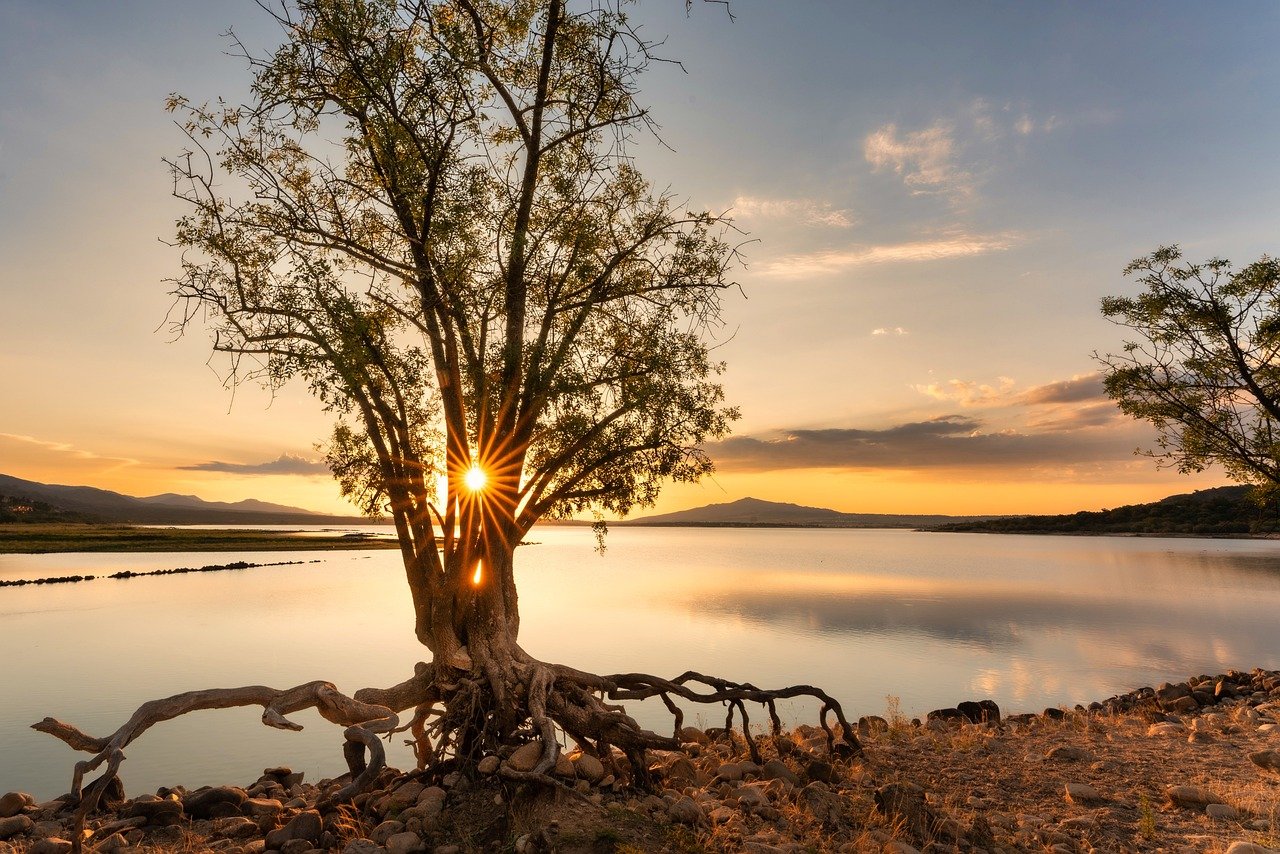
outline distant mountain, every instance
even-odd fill
[[[768,501],[748,497],[729,503],[713,504],[693,509],[643,517],[612,524],[636,526],[754,527],[877,528],[906,528],[929,527],[951,522],[983,520],[993,517],[968,517],[937,515],[843,513],[835,510]]]
[[[325,515],[301,508],[249,499],[235,503],[206,501],[195,496],[170,493],[140,498],[91,487],[44,484],[0,474],[0,495],[8,499],[4,503],[11,511],[4,517],[13,521],[22,517],[12,512],[21,499],[39,505],[41,519],[71,519],[101,522],[150,524],[349,524],[369,521],[358,517]]]
[[[1007,517],[978,521],[955,522],[939,526],[937,530],[959,532],[1117,535],[1167,535],[1244,536],[1280,532],[1280,511],[1274,504],[1263,508],[1252,499],[1252,486],[1226,486],[1170,496],[1155,502],[1094,511],[1081,511],[1073,514]]]

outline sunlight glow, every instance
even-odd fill
[[[473,585],[477,586],[481,583],[482,573],[482,560],[478,559],[476,565],[472,580]]]
[[[477,465],[473,465],[467,472],[464,478],[464,482],[468,490],[476,493],[485,487],[487,480],[487,473]]]

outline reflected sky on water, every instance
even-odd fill
[[[588,529],[539,528],[517,555],[524,646],[533,656],[603,673],[643,670],[670,677],[689,669],[768,687],[803,682],[821,686],[842,702],[851,716],[884,712],[888,694],[910,715],[971,698],[993,697],[1007,712],[1086,702],[1146,684],[1237,667],[1280,667],[1280,541],[999,536],[877,531],[726,529],[616,529],[602,558]],[[199,688],[257,684],[281,687],[327,678],[346,691],[404,680],[425,651],[413,640],[411,611],[397,551],[320,552],[0,556],[0,578],[139,571],[230,562],[301,560],[302,564],[206,574],[0,589],[0,790],[21,789],[46,797],[65,792],[76,753],[27,727],[47,714],[98,735],[114,730],[143,701]],[[309,780],[341,772],[340,733],[311,712],[301,712],[302,734],[267,729],[252,709],[205,712],[156,726],[128,749],[122,774],[131,793],[162,784],[249,783],[268,765],[285,764],[308,770]],[[641,722],[664,729],[670,725],[660,702],[636,707]],[[781,708],[795,722],[811,719],[814,708],[800,701]],[[693,709],[691,721],[721,724],[723,710]],[[396,763],[411,764],[402,745],[391,746]]]

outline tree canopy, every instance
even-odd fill
[[[1170,245],[1130,263],[1124,271],[1146,287],[1140,295],[1107,297],[1102,302],[1102,312],[1109,320],[1137,334],[1119,353],[1101,356],[1106,391],[1126,414],[1153,423],[1158,433],[1156,447],[1148,452],[1158,460],[1188,474],[1219,464],[1233,480],[1268,488],[1280,483],[1280,261],[1264,257],[1236,271],[1227,260],[1213,259],[1197,264],[1184,261],[1178,248]]]

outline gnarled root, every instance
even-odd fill
[[[399,720],[395,709],[369,699],[394,699],[395,703],[410,693],[409,682],[419,689],[428,674],[420,670],[413,680],[382,692],[371,692],[360,700],[343,695],[330,682],[314,681],[285,690],[259,686],[194,691],[144,703],[123,726],[108,737],[96,738],[71,725],[48,717],[31,727],[58,738],[77,750],[91,753],[95,756],[75,764],[71,792],[77,802],[74,849],[79,854],[85,818],[97,806],[102,793],[117,775],[125,747],[153,725],[194,711],[256,705],[263,706],[262,722],[267,726],[296,731],[303,728],[285,716],[307,708],[315,708],[324,719],[346,727],[344,751],[353,780],[336,795],[336,799],[348,799],[371,783],[385,765],[385,754],[377,735],[396,730]],[[106,771],[86,787],[84,776],[107,762]],[[366,748],[371,756],[366,762]]]
[[[344,754],[352,780],[327,801],[344,802],[372,786],[386,762],[380,738],[411,730],[419,770],[449,758],[472,762],[516,743],[540,738],[544,752],[529,771],[502,766],[500,773],[508,779],[562,785],[551,775],[559,757],[559,733],[621,775],[625,769],[614,762],[614,747],[624,754],[633,785],[649,786],[647,751],[679,749],[684,715],[678,703],[720,704],[728,708],[724,731],[731,739],[735,713],[753,761],[762,762],[758,742],[749,730],[748,704],[760,704],[767,710],[775,737],[783,730],[775,703],[784,699],[808,697],[820,703],[819,717],[832,756],[858,757],[863,750],[839,703],[820,689],[806,685],[767,690],[689,671],[671,680],[638,672],[601,676],[535,660],[514,644],[505,657],[481,654],[468,672],[419,663],[412,678],[386,689],[365,688],[348,698],[328,682],[316,681],[285,690],[261,686],[195,691],[145,703],[112,735],[98,739],[51,717],[32,726],[94,756],[75,765],[71,794],[77,799],[75,846],[78,852],[86,816],[97,807],[102,794],[117,776],[125,747],[153,725],[198,710],[261,705],[264,725],[296,731],[303,728],[285,716],[313,706],[327,720],[344,727]],[[620,703],[658,697],[674,717],[671,737],[643,729]],[[83,779],[105,762],[107,770],[87,786]],[[399,712],[415,710],[409,723],[400,726]],[[827,718],[834,715],[837,732]]]

